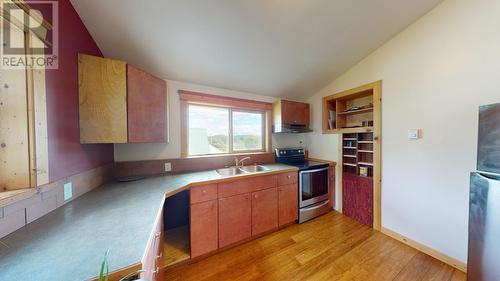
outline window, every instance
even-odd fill
[[[197,155],[221,154],[265,151],[265,111],[247,110],[192,104],[188,104],[188,155],[192,156]]]

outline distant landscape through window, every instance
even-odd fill
[[[188,149],[189,155],[200,155],[264,151],[264,113],[260,111],[250,111],[219,107],[205,106],[190,104],[188,108]]]

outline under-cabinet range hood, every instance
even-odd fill
[[[303,133],[312,132],[312,130],[306,125],[288,125],[280,124],[278,125],[274,125],[273,128],[273,133]]]

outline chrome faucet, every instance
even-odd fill
[[[235,165],[236,167],[243,166],[243,162],[246,160],[251,159],[251,157],[245,157],[239,160],[238,159],[237,157],[234,158],[235,161]]]

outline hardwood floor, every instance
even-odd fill
[[[439,261],[336,212],[335,211],[304,224],[291,226],[282,230],[190,264],[185,264],[166,269],[164,280],[197,280],[311,280],[402,281],[422,281],[426,280],[441,281],[466,281],[465,274]]]

